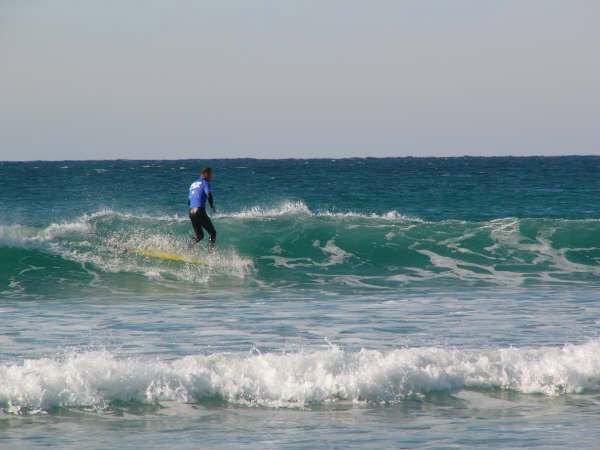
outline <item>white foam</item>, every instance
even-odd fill
[[[275,267],[282,267],[290,269],[295,269],[299,267],[309,267],[315,264],[310,259],[306,258],[300,258],[284,257],[277,255],[268,255],[261,258],[267,260],[268,259],[272,260]]]
[[[446,278],[451,274],[454,278],[469,282],[480,281],[485,281],[494,284],[501,284],[516,287],[522,283],[522,278],[523,274],[519,274],[512,272],[496,270],[493,266],[466,262],[453,258],[440,255],[432,251],[426,250],[416,250],[420,253],[428,257],[433,266],[445,270],[438,273],[427,273],[426,278],[430,279],[437,278]],[[480,270],[476,271],[469,268],[476,268]]]
[[[19,296],[19,295],[24,293],[25,291],[20,282],[14,279],[16,278],[12,277],[9,279],[8,289],[1,291],[0,292],[1,295],[6,297],[10,297]]]
[[[404,215],[394,210],[389,211],[382,214],[378,214],[374,213],[366,214],[354,212],[338,212],[334,213],[326,210],[317,213],[318,216],[341,217],[371,219],[376,219],[395,222],[397,221],[404,222],[408,222],[424,223],[426,222],[417,217]]]
[[[83,215],[81,219],[89,221],[99,218],[108,217],[118,217],[126,220],[137,219],[142,220],[146,219],[159,221],[176,222],[185,222],[190,220],[187,216],[183,217],[177,214],[171,215],[152,215],[144,213],[137,213],[116,211],[109,208],[105,208],[95,212]]]
[[[350,253],[345,251],[336,245],[333,239],[327,241],[325,245],[321,247],[320,241],[313,242],[313,246],[318,248],[325,254],[329,256],[327,260],[323,262],[319,263],[315,262],[313,264],[317,266],[324,267],[345,263],[344,262],[348,259],[353,256],[355,256]]]
[[[75,233],[81,234],[90,232],[92,229],[92,224],[82,219],[72,222],[54,223],[42,228],[37,228],[29,226],[16,224],[12,225],[0,225],[0,242],[21,245],[29,245],[43,243],[51,241],[56,238],[65,237]]]
[[[235,404],[281,407],[304,407],[311,404],[327,404],[341,401],[358,403],[392,403],[413,396],[422,396],[434,391],[450,393],[465,389],[509,389],[524,393],[537,393],[551,396],[600,391],[600,342],[593,341],[585,344],[552,348],[471,350],[436,348],[406,348],[385,352],[373,350],[346,352],[334,346],[324,350],[277,354],[273,353],[193,355],[175,361],[135,358],[119,358],[107,351],[73,354],[63,359],[26,359],[21,364],[0,364],[0,401],[7,411],[18,413],[26,410],[43,411],[55,406],[106,408],[112,401],[153,403],[163,401],[194,402],[216,396]]]
[[[215,217],[256,218],[263,217],[274,217],[295,214],[299,214],[312,215],[312,213],[304,203],[300,201],[293,202],[291,201],[287,201],[276,207],[270,208],[266,208],[259,206],[254,206],[243,210],[239,212],[215,214]]]
[[[32,240],[37,235],[38,231],[34,228],[21,225],[0,225],[0,242],[4,243],[13,244],[24,244]]]
[[[180,243],[175,239],[169,236],[158,234],[146,235],[147,240],[142,243],[135,238],[120,240],[110,239],[108,248],[88,250],[62,248],[57,250],[64,258],[81,263],[82,267],[93,275],[89,263],[107,273],[139,273],[154,281],[169,280],[178,280],[196,283],[206,283],[212,279],[220,277],[243,279],[255,271],[252,260],[242,257],[234,250],[219,250],[208,256],[200,258],[200,263],[189,263],[166,260],[142,255],[124,250],[131,247],[146,250],[167,252],[191,259],[197,259],[198,255],[187,249],[182,249]]]
[[[391,221],[406,221],[423,223],[424,221],[416,217],[407,216],[399,213],[394,210],[381,214],[372,213],[366,214],[349,211],[350,212],[332,212],[328,210],[321,210],[316,213],[310,210],[304,202],[300,201],[286,201],[277,206],[271,208],[267,208],[260,206],[254,206],[238,212],[225,213],[215,214],[216,218],[226,217],[241,218],[250,218],[277,217],[287,215],[300,215],[330,217],[353,217],[367,219],[377,219]]]
[[[302,257],[298,258],[292,257],[284,257],[277,254],[264,256],[260,259],[272,260],[275,267],[284,267],[290,269],[296,269],[300,267],[326,267],[334,265],[342,264],[347,260],[354,255],[345,251],[336,245],[333,239],[330,239],[323,247],[318,240],[313,242],[313,246],[319,249],[322,253],[328,257],[325,261],[319,262],[307,257]],[[273,248],[274,253],[281,253],[281,248]]]

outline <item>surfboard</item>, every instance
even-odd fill
[[[163,259],[167,260],[183,262],[197,264],[203,264],[204,261],[194,258],[190,258],[162,251],[150,250],[131,248],[126,248],[127,251],[133,252],[142,255]]]

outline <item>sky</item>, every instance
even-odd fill
[[[413,0],[224,0],[220,1],[168,0],[0,0],[0,160],[129,159],[334,157],[600,154],[600,2],[596,0]]]

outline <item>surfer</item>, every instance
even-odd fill
[[[189,214],[196,236],[193,237],[188,247],[191,247],[204,238],[202,227],[209,233],[209,252],[213,251],[216,237],[216,231],[209,217],[206,212],[206,202],[208,202],[213,212],[216,212],[210,186],[210,182],[212,178],[212,169],[208,167],[204,167],[201,171],[201,177],[191,184],[189,191],[188,205],[189,207]]]

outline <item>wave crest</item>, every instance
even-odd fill
[[[303,201],[285,201],[277,206],[271,207],[254,206],[238,212],[223,213],[215,215],[216,218],[260,218],[277,217],[289,215],[304,215],[309,216],[361,218],[370,219],[379,219],[393,221],[403,221],[424,222],[421,218],[404,215],[395,210],[380,214],[374,213],[360,213],[351,211],[341,212],[334,212],[327,210],[320,210],[314,213]]]
[[[326,350],[308,351],[298,353],[237,355],[225,353],[188,356],[172,362],[137,358],[119,358],[107,351],[73,354],[63,359],[29,359],[20,364],[0,364],[0,402],[6,412],[14,413],[46,411],[53,407],[80,407],[109,408],[113,402],[137,402],[149,404],[162,401],[199,402],[216,398],[238,405],[277,407],[301,407],[349,402],[356,404],[375,403],[391,404],[412,397],[422,397],[432,392],[454,393],[463,389],[492,390],[498,389],[555,396],[562,394],[600,392],[600,342],[594,341],[580,345],[568,345],[561,348],[470,350],[435,348],[408,348],[384,352],[373,350],[347,352],[333,346]]]
[[[125,273],[124,284],[139,285],[138,275],[159,283],[181,280],[196,283],[205,283],[220,279],[226,284],[243,280],[265,286],[274,285],[278,288],[288,285],[337,291],[422,286],[432,287],[463,286],[510,286],[573,284],[596,286],[600,281],[600,220],[588,220],[502,218],[484,222],[457,220],[427,222],[392,211],[381,215],[352,213],[312,212],[303,202],[288,202],[274,209],[253,208],[237,213],[215,216],[215,224],[218,231],[217,253],[207,264],[198,267],[152,259],[122,250],[128,248],[173,253],[189,259],[203,258],[204,242],[189,250],[187,246],[192,230],[187,218],[176,216],[150,216],[104,210],[82,216],[71,221],[37,228],[23,225],[0,225],[0,255],[5,265],[5,290],[0,285],[0,293],[19,296],[30,290],[27,272],[32,266],[56,270],[56,278],[64,279],[57,256],[62,260],[64,272],[69,274],[61,285],[67,287],[71,279],[79,289],[81,276],[73,275],[72,262],[81,265],[80,271],[98,287],[98,280],[110,287],[119,280],[106,274]]]

